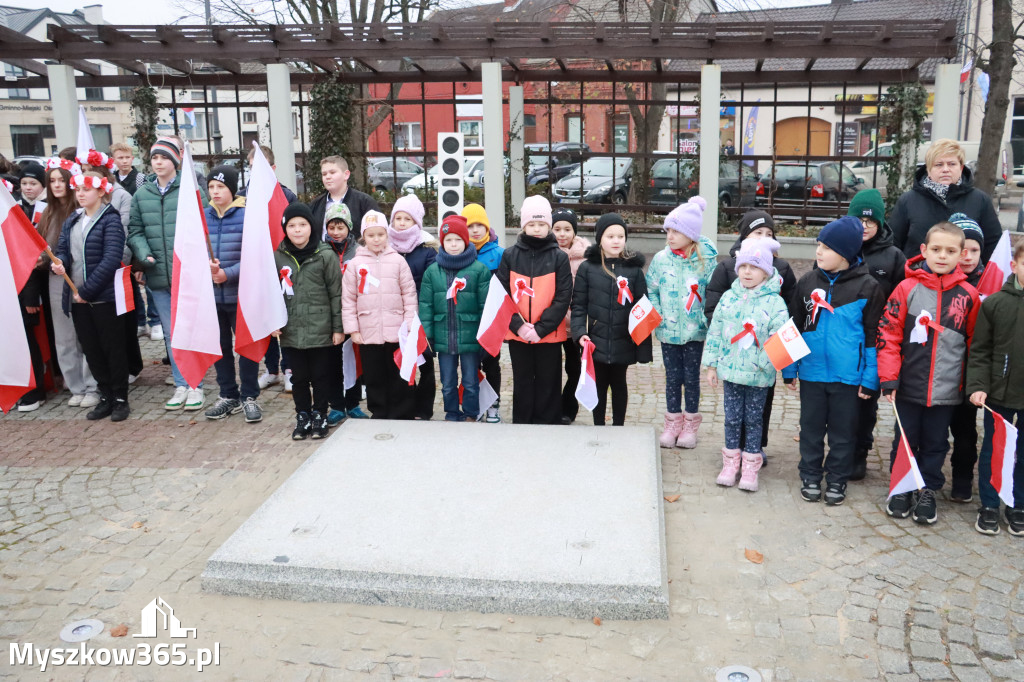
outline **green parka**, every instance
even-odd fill
[[[474,248],[454,257],[439,253],[439,259],[429,266],[424,273],[419,294],[419,316],[426,336],[435,352],[448,354],[481,353],[481,348],[476,338],[489,288],[491,273],[487,267],[476,259]],[[455,304],[446,295],[456,277],[466,279],[466,287],[458,292]],[[453,272],[441,267],[440,262],[449,260],[454,261],[465,260],[470,263]]]
[[[174,241],[176,229],[176,214],[181,176],[179,172],[170,184],[165,193],[161,193],[156,181],[148,181],[138,188],[132,197],[128,229],[128,245],[136,261],[135,267],[140,268],[145,272],[147,285],[152,289],[167,289],[171,287]],[[208,205],[206,191],[200,187],[203,208]],[[149,256],[155,260],[151,264],[148,260]]]
[[[993,294],[984,301],[979,311],[969,352],[966,380],[966,397],[978,391],[987,392],[987,402],[1015,410],[1024,410],[1024,290],[1018,289],[1014,281],[1015,275],[1011,274],[1000,291]]]
[[[288,268],[294,295],[284,295],[289,320],[282,331],[279,344],[283,347],[302,349],[332,346],[332,334],[343,332],[341,309],[342,277],[338,257],[328,244],[320,243],[314,252],[300,262],[286,249],[287,238],[274,253],[279,276],[283,268]]]

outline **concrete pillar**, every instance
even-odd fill
[[[708,204],[703,216],[702,235],[707,237],[715,244],[718,228],[718,211],[720,135],[719,130],[721,91],[721,67],[717,65],[703,65],[701,69],[700,110],[700,136],[699,149],[700,171],[699,194],[706,200]]]
[[[509,90],[510,140],[510,160],[511,164],[510,179],[510,196],[513,213],[517,214],[520,206],[525,198],[525,179],[524,116],[524,95],[522,86],[512,86]]]
[[[486,62],[481,65],[482,73],[483,119],[482,129],[485,167],[484,176],[485,206],[490,224],[498,235],[500,245],[504,246],[504,227],[506,223],[504,195],[504,133],[505,129],[503,112],[501,64],[497,62]]]
[[[290,71],[287,64],[267,64],[267,82],[270,122],[271,146],[275,156],[277,177],[281,183],[294,190],[296,186],[295,157],[292,130]]]
[[[75,146],[77,142],[78,106],[74,70],[71,66],[56,64],[47,64],[47,73],[58,149]]]
[[[932,119],[932,140],[944,138],[956,139],[957,135],[959,107],[958,107],[960,68],[959,64],[942,64],[937,67],[935,78],[934,112]]]

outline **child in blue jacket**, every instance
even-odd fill
[[[504,250],[499,244],[497,235],[491,227],[484,206],[473,203],[465,206],[461,215],[466,219],[470,242],[477,251],[477,260],[485,266],[493,274],[500,264]],[[501,375],[500,356],[492,356],[482,351],[480,365],[487,382],[496,393],[501,393]],[[500,411],[500,398],[486,410],[484,420],[488,423],[497,423],[501,422]]]

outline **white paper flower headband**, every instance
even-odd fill
[[[90,175],[88,176],[79,174],[72,177],[71,186],[74,190],[80,187],[89,187],[100,190],[107,194],[111,194],[114,188],[108,179]]]

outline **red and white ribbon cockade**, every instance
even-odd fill
[[[815,322],[819,312],[822,308],[834,314],[834,308],[827,302],[824,290],[819,288],[812,291],[810,297],[813,304],[811,314],[812,322]]]
[[[457,298],[458,292],[465,289],[467,285],[466,279],[461,277],[456,277],[450,287],[448,288],[446,296],[447,299],[452,299],[457,306]]]
[[[81,175],[82,171],[81,166],[73,161],[56,157],[50,157],[46,163],[46,169],[49,170],[55,168],[59,168],[68,171],[72,176]]]
[[[89,187],[100,190],[108,194],[113,192],[114,186],[110,183],[108,179],[91,175],[89,176],[80,174],[72,177],[71,182],[71,188],[76,189],[80,187]]]
[[[926,344],[928,339],[928,329],[931,328],[937,333],[943,331],[943,327],[938,323],[933,320],[931,314],[927,311],[922,311],[916,318],[914,328],[910,331],[909,340],[912,343],[918,343],[922,345]]]
[[[513,288],[512,295],[515,302],[518,303],[522,296],[534,297],[535,293],[533,289],[527,283],[525,279],[517,279]]]
[[[760,347],[760,345],[756,335],[754,322],[750,320],[745,320],[742,326],[742,330],[731,339],[731,344],[739,344],[741,349],[746,349],[753,345]]]
[[[369,285],[375,287],[380,287],[380,280],[370,274],[367,266],[362,265],[357,269],[358,277],[358,293],[362,294],[366,293],[366,286]]]
[[[689,292],[685,307],[686,312],[690,313],[694,303],[698,301],[703,302],[699,292],[699,281],[695,278],[689,278],[686,283],[687,288]]]
[[[633,296],[628,286],[628,282],[627,278],[621,276],[616,278],[616,285],[618,290],[617,301],[620,305],[633,304]]]
[[[280,275],[281,289],[284,294],[290,296],[294,296],[293,283],[291,279],[292,269],[288,266],[283,266],[280,270]]]

